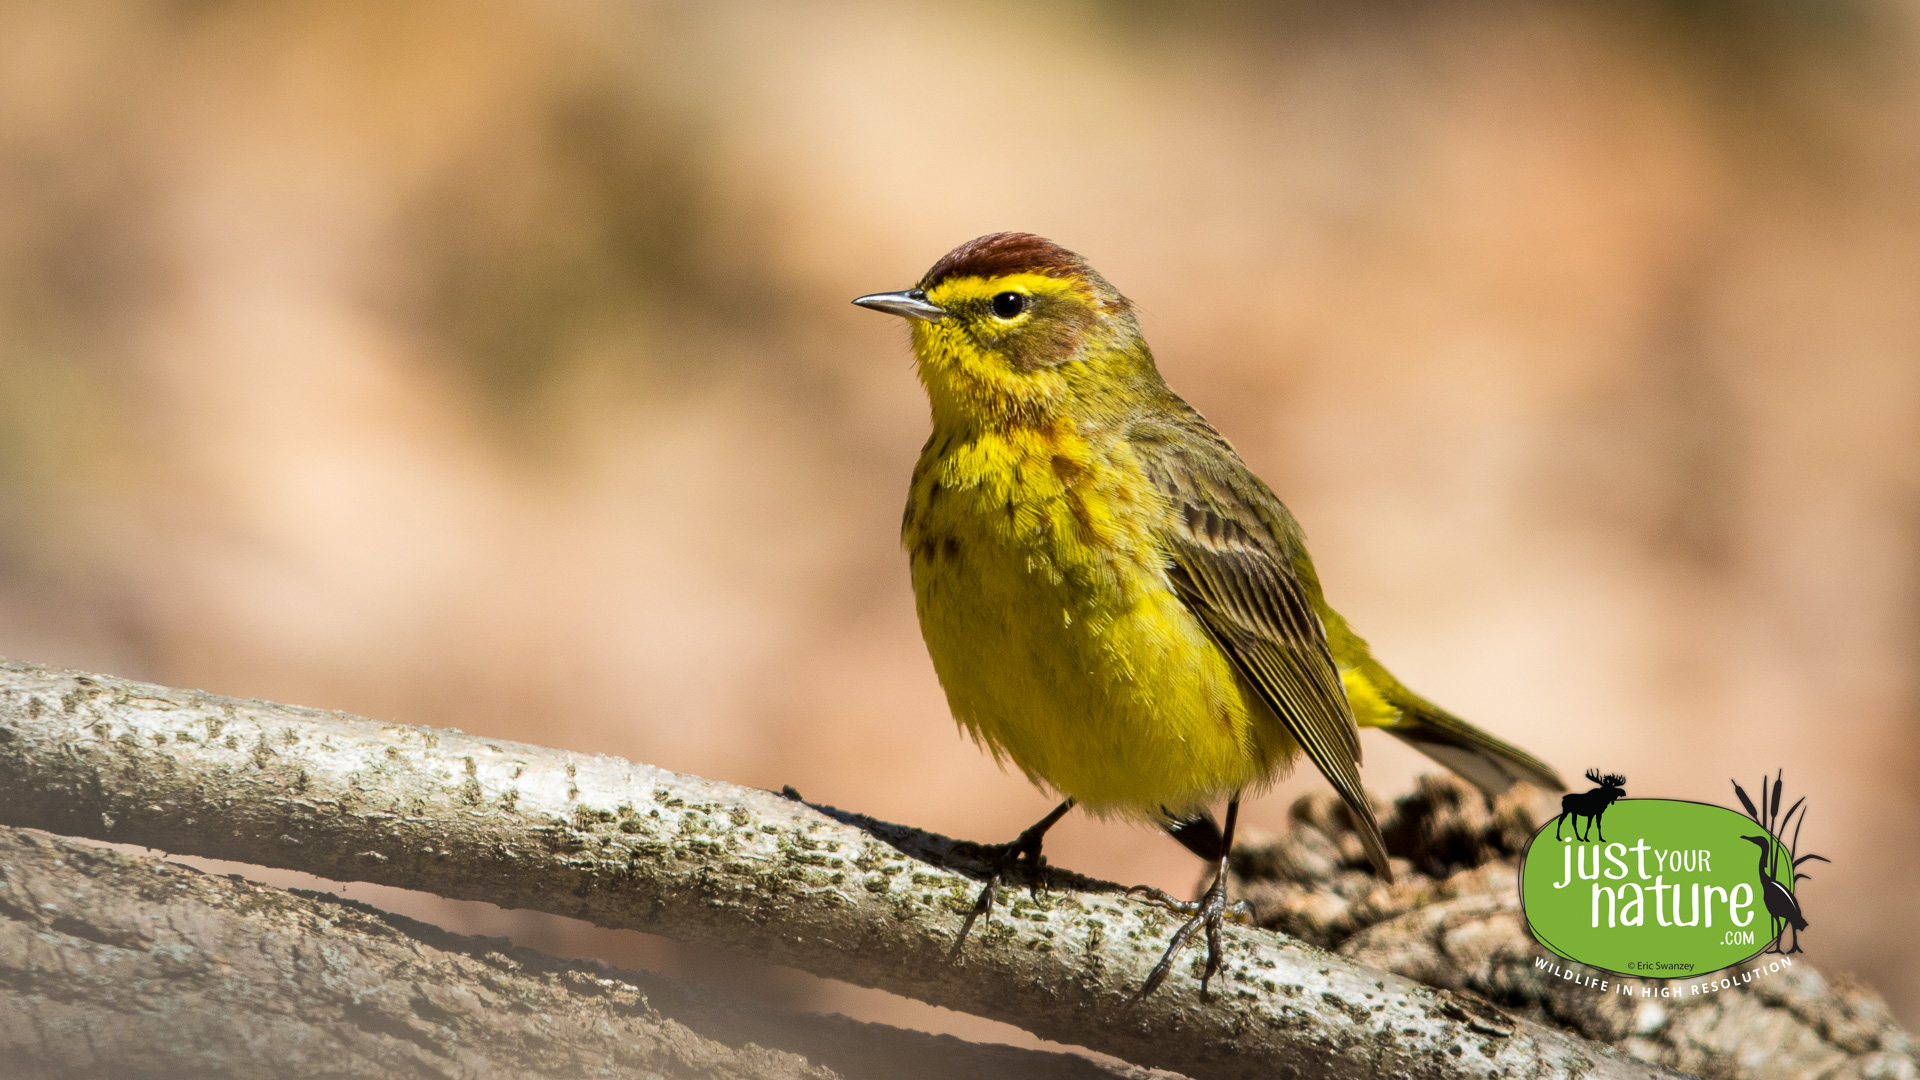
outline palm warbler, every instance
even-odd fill
[[[923,635],[954,716],[977,741],[1065,801],[1007,846],[954,944],[957,951],[977,917],[990,915],[999,878],[1025,858],[1039,882],[1043,833],[1072,807],[1155,822],[1215,864],[1214,879],[1196,904],[1168,901],[1190,916],[1141,990],[1148,994],[1163,981],[1179,948],[1203,926],[1210,946],[1201,992],[1220,964],[1219,928],[1226,909],[1226,863],[1240,799],[1280,775],[1303,750],[1343,798],[1374,869],[1391,881],[1389,857],[1357,769],[1362,755],[1355,724],[1384,728],[1493,794],[1520,780],[1562,789],[1552,768],[1413,694],[1373,659],[1367,645],[1325,601],[1298,523],[1212,426],[1163,383],[1127,300],[1078,256],[1036,235],[998,232],[947,253],[911,290],[860,297],[853,303],[909,319],[918,372],[930,399],[933,429],[913,473],[902,526]],[[1225,827],[1215,825],[1206,807],[1225,797]]]

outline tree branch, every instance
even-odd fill
[[[1175,926],[1170,915],[1111,886],[1055,874],[1056,890],[1035,900],[1016,892],[955,965],[946,954],[985,868],[976,845],[818,809],[772,793],[689,777],[631,762],[14,663],[0,664],[0,822],[551,912],[707,944],[1016,1024],[1041,1035],[1206,1080],[1296,1072],[1317,1075],[1646,1077],[1671,1073],[1453,991],[1437,990],[1271,933],[1230,927],[1213,1001],[1200,1001],[1196,979],[1179,975],[1144,1002],[1133,996]]]
[[[15,1080],[121,1075],[243,1079],[318,1076],[383,1080],[392,1076],[556,1078],[695,1076],[710,1080],[886,1080],[908,1075],[935,1080],[998,1076],[1024,1080],[1146,1080],[1146,1071],[1071,1055],[978,1044],[748,1002],[723,992],[588,962],[562,960],[495,939],[464,937],[333,897],[299,894],[10,828],[0,828],[0,981],[8,1006],[0,1012],[0,1057]]]

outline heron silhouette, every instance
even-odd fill
[[[1770,951],[1792,953],[1801,952],[1797,939],[1798,931],[1808,925],[1801,913],[1794,895],[1773,876],[1769,862],[1773,853],[1774,839],[1770,836],[1742,836],[1745,840],[1755,843],[1760,849],[1758,871],[1764,904],[1770,915],[1773,939]],[[1781,951],[1778,939],[1785,931],[1786,925],[1793,928],[1792,948]]]

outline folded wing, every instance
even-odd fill
[[[1383,879],[1392,880],[1383,839],[1358,773],[1361,751],[1356,727],[1320,621],[1298,569],[1305,552],[1284,508],[1216,433],[1195,415],[1191,418],[1205,431],[1189,430],[1183,439],[1149,429],[1138,432],[1132,441],[1150,479],[1171,504],[1170,523],[1162,540],[1176,592],[1345,801],[1370,861]]]

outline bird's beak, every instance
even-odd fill
[[[866,295],[852,300],[854,304],[877,311],[930,322],[937,322],[948,314],[945,310],[927,301],[925,292],[919,288],[906,291]]]

